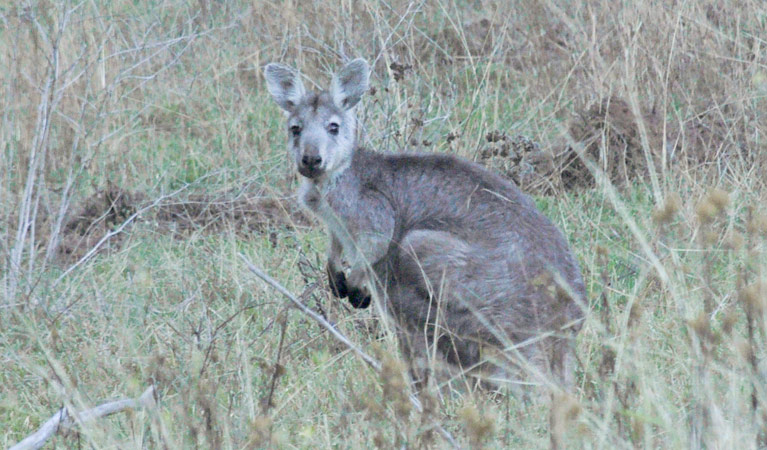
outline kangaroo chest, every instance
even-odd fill
[[[306,181],[300,192],[301,202],[325,224],[330,234],[340,243],[343,250],[343,260],[359,264],[375,262],[385,254],[393,236],[394,222],[394,212],[386,200],[372,191],[363,191],[358,180],[353,177],[342,177],[330,186],[324,186]]]
[[[364,209],[359,205],[355,205],[358,195],[348,186],[335,183],[331,186],[319,186],[314,183],[305,181],[301,188],[299,196],[302,204],[322,221],[330,233],[341,243],[345,254],[349,254],[359,245],[360,227],[361,220],[357,216],[364,214]]]

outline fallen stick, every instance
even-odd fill
[[[123,399],[105,403],[99,406],[77,413],[72,416],[64,406],[35,432],[13,446],[8,450],[35,450],[40,448],[57,432],[62,429],[68,430],[79,424],[84,424],[93,420],[128,409],[151,408],[156,404],[156,391],[153,384],[142,395],[135,399]]]
[[[265,273],[253,264],[247,257],[240,253],[239,256],[247,266],[249,270],[282,294],[296,306],[299,310],[313,319],[326,329],[340,342],[356,354],[375,371],[380,374],[381,370],[381,363],[371,356],[366,353],[360,348],[352,342],[333,325],[326,320],[319,314],[312,310],[278,282]],[[461,448],[449,432],[439,424],[435,422],[434,426],[437,432],[454,448]],[[409,399],[414,408],[419,412],[423,411],[421,403],[414,395],[410,394]]]

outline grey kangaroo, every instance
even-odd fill
[[[286,111],[290,155],[303,179],[299,199],[328,226],[330,241],[327,268],[332,292],[338,297],[348,297],[354,308],[368,307],[371,291],[397,323],[403,353],[412,361],[434,350],[449,364],[465,371],[484,370],[492,380],[508,375],[508,366],[536,373],[547,385],[566,389],[572,376],[573,341],[582,324],[585,290],[579,267],[563,235],[514,184],[472,162],[452,156],[435,154],[381,154],[357,146],[355,107],[368,88],[369,66],[363,59],[353,60],[333,76],[329,90],[307,92],[297,71],[274,62],[264,67],[268,90],[278,105]]]

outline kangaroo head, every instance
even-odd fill
[[[272,63],[265,66],[265,75],[268,90],[275,101],[288,115],[287,125],[289,137],[289,149],[300,174],[308,179],[320,179],[341,172],[349,165],[355,145],[356,123],[355,107],[368,87],[369,69],[367,62],[362,59],[356,59],[345,66],[333,76],[329,89],[318,92],[306,92],[299,73],[284,65]]]

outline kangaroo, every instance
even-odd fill
[[[347,297],[355,308],[369,307],[372,295],[399,326],[402,351],[411,361],[434,349],[450,364],[468,370],[487,366],[486,354],[501,355],[489,371],[494,375],[504,375],[503,366],[515,365],[554,379],[556,385],[566,388],[571,382],[574,337],[581,327],[585,290],[580,269],[563,235],[513,183],[476,164],[457,157],[440,154],[383,154],[360,147],[356,139],[357,124],[355,108],[368,88],[370,68],[365,60],[356,58],[334,75],[327,91],[307,92],[297,71],[274,62],[265,66],[266,87],[276,103],[286,112],[290,156],[303,180],[299,193],[302,204],[325,223],[330,236],[327,268],[331,292],[338,298]]]

